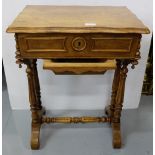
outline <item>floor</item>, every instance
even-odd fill
[[[132,110],[124,110],[122,114],[122,135],[123,145],[122,149],[113,149],[111,143],[112,136],[111,129],[109,124],[96,124],[98,123],[90,124],[70,124],[66,125],[62,124],[48,125],[44,125],[41,130],[41,146],[40,150],[36,151],[32,151],[29,144],[30,138],[30,112],[26,110],[11,110],[8,95],[5,79],[3,77],[3,95],[2,93],[3,101],[3,106],[2,104],[3,112],[3,117],[2,121],[3,125],[3,131],[2,135],[3,141],[3,155],[153,155],[153,113],[152,96],[142,96],[139,109]],[[78,111],[74,110],[70,111],[62,111],[48,111],[47,114],[57,115],[61,116],[66,115],[97,115],[102,115],[103,111]]]

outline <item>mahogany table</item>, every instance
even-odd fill
[[[121,148],[121,140],[120,121],[124,95],[126,75],[128,71],[127,66],[132,63],[132,69],[138,64],[138,60],[140,57],[140,46],[141,34],[149,34],[149,29],[126,7],[96,6],[37,6],[26,6],[24,10],[19,14],[12,24],[8,27],[7,32],[11,33],[15,33],[16,45],[16,62],[21,68],[23,63],[27,65],[26,71],[28,80],[30,105],[32,116],[31,149],[39,149],[40,144],[39,139],[40,128],[43,123],[80,123],[103,122],[107,122],[111,123],[113,135],[113,148]],[[41,102],[40,87],[36,62],[39,59],[43,59],[44,63],[43,68],[51,70],[58,74],[101,74],[110,69],[115,69],[114,80],[113,79],[111,102],[109,106],[107,106],[106,111],[107,116],[99,117],[86,116],[80,117],[45,117],[45,111],[43,110]]]

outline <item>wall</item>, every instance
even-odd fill
[[[32,0],[34,1],[26,0],[4,0],[3,3],[3,58],[5,71],[9,94],[10,101],[12,109],[25,109],[29,108],[28,100],[27,81],[25,71],[25,66],[20,70],[15,63],[15,43],[13,34],[6,34],[6,29],[7,27],[24,7],[26,5],[36,4],[49,5],[106,5],[123,6],[127,6],[131,10],[152,30],[152,11],[153,9],[152,0],[99,0],[81,0],[77,1],[73,0],[63,0],[59,1],[53,0]],[[113,71],[108,71],[105,75],[79,76],[70,76],[66,75],[62,76],[54,75],[51,71],[42,71],[42,61],[40,60],[38,64],[42,95],[42,101],[44,106],[50,109],[97,109],[101,108],[104,109],[105,105],[110,102],[111,88],[111,84],[113,76]],[[137,108],[139,104],[141,93],[142,86],[146,63],[148,53],[151,39],[151,34],[149,35],[143,35],[141,46],[141,54],[142,58],[139,62],[139,65],[133,70],[130,69],[127,80],[126,84],[126,88],[124,104],[124,108]]]

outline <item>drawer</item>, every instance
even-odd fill
[[[33,57],[36,58],[132,58],[136,57],[136,53],[139,47],[140,39],[141,36],[138,34],[110,34],[106,33],[102,34],[91,34],[93,33],[87,34],[56,34],[58,33],[53,34],[49,33],[50,34],[18,34],[18,39],[21,56],[27,58]]]
[[[43,69],[50,70],[51,70],[56,74],[102,74],[106,72],[108,70],[112,70],[116,68],[116,61],[114,60],[94,59],[91,59],[89,62],[89,59],[81,61],[82,60],[78,60],[76,61],[72,59],[71,60],[71,61],[65,59],[64,61],[62,60],[58,60],[46,59],[48,60],[44,60],[43,67]]]

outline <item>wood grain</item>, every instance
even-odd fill
[[[149,33],[149,29],[126,7],[100,6],[50,6],[44,5],[46,6],[40,5],[28,5],[18,16],[10,26],[8,27],[7,32],[20,33],[40,33],[63,32],[74,33],[72,32],[82,33],[86,32],[90,33],[94,32],[105,33]]]

